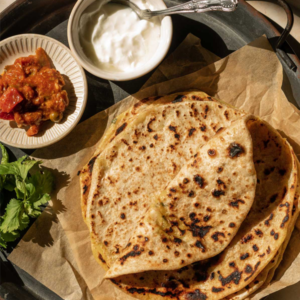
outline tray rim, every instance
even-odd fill
[[[245,6],[253,15],[257,17],[267,26],[272,30],[275,36],[280,37],[281,35],[281,34],[269,20],[261,13],[248,3],[244,0],[239,0],[239,5],[241,4]],[[293,62],[295,63],[297,67],[297,71],[295,72],[297,75],[298,79],[300,79],[300,57],[299,57],[295,54],[291,54],[289,55],[293,58]],[[300,42],[298,42],[299,43],[300,45]]]
[[[239,5],[244,6],[246,10],[247,10],[251,12],[252,10],[252,15],[255,14],[260,18],[263,23],[265,23],[269,30],[270,35],[273,35],[277,37],[281,35],[280,34],[279,32],[266,17],[259,12],[254,8],[253,7],[243,0],[239,0]],[[27,2],[29,0],[17,0],[0,13],[0,20],[2,19],[4,15],[21,6]],[[297,63],[299,67],[300,65],[300,61],[299,59],[296,55],[294,61],[297,60]],[[176,2],[173,0],[168,0],[171,2]],[[39,281],[36,280],[38,283],[42,285]]]

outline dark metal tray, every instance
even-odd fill
[[[268,20],[249,5],[244,0],[240,0],[238,8],[235,12],[229,14],[217,12],[200,14],[194,14],[182,16],[178,15],[173,16],[174,33],[170,53],[181,43],[188,33],[192,33],[200,38],[203,46],[222,58],[252,41],[265,33],[275,50],[282,28]],[[18,0],[0,14],[0,40],[20,33],[34,33],[43,34],[55,38],[68,46],[67,37],[67,24],[69,15],[76,0]],[[61,298],[48,289],[25,272],[9,262],[6,257],[17,243],[4,254],[0,252],[0,299],[15,300],[39,299],[56,300]],[[130,94],[137,92],[150,76],[150,73],[138,79],[125,82],[114,82],[100,79],[86,72],[89,92],[88,103],[82,119],[84,120],[114,104]],[[289,100],[300,107],[300,61],[296,56],[300,57],[300,44],[290,36],[287,40],[291,47],[284,43],[278,53],[284,69],[285,77],[284,91]],[[17,158],[23,155],[32,153],[32,151],[8,147],[12,158]],[[178,4],[179,0],[164,0],[169,7]]]

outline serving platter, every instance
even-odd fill
[[[174,34],[170,52],[174,50],[187,35],[191,33],[201,38],[203,46],[220,57],[224,57],[265,33],[274,47],[279,35],[277,29],[266,19],[242,0],[236,12],[230,14],[214,13],[207,13],[199,15],[173,16]],[[26,33],[42,34],[55,39],[68,46],[67,37],[67,28],[68,18],[75,1],[71,0],[52,1],[46,0],[19,0],[0,14],[1,25],[0,40],[17,34]],[[123,99],[128,95],[137,92],[149,77],[151,73],[135,80],[124,82],[114,82],[99,79],[86,72],[89,94],[87,106],[81,120],[85,120],[100,111]],[[1,255],[1,278],[0,295],[6,299],[61,299],[26,273],[8,262],[5,257]],[[285,81],[284,90],[289,100],[297,105],[300,98],[300,82],[299,77],[300,64],[295,53],[300,53],[300,45],[296,43],[290,38],[293,45],[293,50],[286,46],[284,54],[290,56],[297,68],[293,70],[281,59],[285,75]],[[11,156],[19,157],[25,153],[30,154],[32,150],[21,150],[10,146]],[[167,5],[172,6],[179,2],[166,0]]]

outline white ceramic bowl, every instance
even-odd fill
[[[78,31],[80,18],[85,9],[97,0],[78,0],[71,13],[68,24],[68,37],[69,45],[75,57],[86,70],[98,77],[109,80],[120,81],[131,80],[143,76],[158,66],[168,52],[171,43],[173,30],[171,17],[163,17],[161,25],[161,36],[158,48],[154,55],[149,61],[149,62],[141,67],[129,72],[120,73],[116,73],[104,71],[92,64],[85,54],[80,44],[79,35]],[[156,10],[165,9],[166,7],[165,3],[161,0],[148,0]],[[106,0],[99,0],[105,2],[109,2]]]
[[[18,148],[29,149],[41,148],[54,143],[66,136],[76,125],[79,121],[85,109],[87,98],[87,83],[85,74],[82,68],[74,58],[70,50],[61,43],[49,37],[35,34],[23,34],[8,38],[0,42],[0,75],[3,71],[5,66],[13,64],[17,58],[35,54],[35,50],[39,47],[43,48],[51,59],[55,67],[64,77],[66,84],[64,87],[68,94],[70,102],[64,113],[63,120],[59,123],[55,123],[48,121],[43,124],[38,135],[31,137],[27,136],[25,128],[17,128],[15,121],[10,121],[0,120],[0,141],[4,143]]]

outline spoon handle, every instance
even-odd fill
[[[152,16],[165,15],[177,14],[184,13],[199,13],[211,11],[220,11],[229,12],[233,11],[237,8],[238,0],[192,0],[179,5],[174,6],[164,10],[152,11],[151,12]]]

